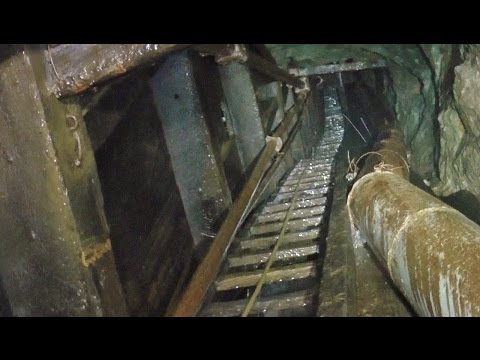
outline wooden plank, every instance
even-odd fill
[[[300,180],[300,184],[304,184],[313,182],[322,181],[330,181],[331,177],[329,174],[325,175],[321,174],[323,175],[317,175],[312,177],[304,178]],[[287,186],[296,184],[298,183],[298,179],[284,180],[283,186]]]
[[[331,171],[332,164],[331,163],[329,164],[319,165],[307,166],[305,177],[306,178],[308,178],[314,176],[325,175],[329,175],[331,174],[330,169]],[[298,178],[300,173],[302,173],[304,167],[301,167],[293,169],[287,178],[287,180],[289,180],[293,178]]]
[[[325,161],[325,162],[318,164],[309,165],[309,164],[302,165],[296,166],[294,170],[291,173],[291,175],[295,175],[302,172],[304,168],[305,169],[318,170],[322,171],[321,170],[331,169],[332,165],[332,164]]]
[[[152,245],[150,247],[145,249],[139,256],[142,270],[136,277],[139,282],[148,286],[154,277],[159,277],[155,272],[160,262],[168,257],[172,241],[172,236],[175,230],[178,226],[176,219],[177,215],[175,209],[181,206],[181,201],[177,192],[178,191],[173,191],[165,203],[161,212],[151,229],[145,242]]]
[[[94,157],[79,106],[75,104],[63,104],[48,93],[45,83],[46,58],[43,51],[33,46],[12,46],[13,52],[7,60],[0,62],[0,154],[0,258],[0,277],[13,316],[117,316],[126,314],[125,304],[112,253],[108,227],[103,210],[103,201]]]
[[[329,189],[328,187],[322,187],[324,188],[319,188],[311,190],[305,190],[300,192],[299,196],[299,200],[302,201],[302,200],[315,199],[319,197],[322,197],[326,195]],[[293,197],[294,193],[292,192],[288,192],[290,193],[286,193],[278,194],[273,201],[274,203],[289,202],[290,202]]]
[[[339,72],[350,71],[357,71],[361,70],[378,68],[382,67],[386,67],[386,63],[384,59],[380,59],[376,61],[366,62],[357,62],[345,63],[326,65],[321,65],[309,67],[298,69],[292,69],[292,72],[294,72],[300,76],[308,76],[326,74],[330,74]]]
[[[279,81],[284,82],[297,88],[304,88],[305,84],[298,78],[290,74],[285,70],[281,68],[277,65],[262,57],[252,52],[248,54],[247,64],[250,68]]]
[[[274,268],[267,274],[266,283],[270,283],[278,281],[301,279],[316,276],[317,272],[317,264],[314,262],[306,262],[304,263],[291,265]],[[264,270],[254,270],[256,271],[243,272],[236,274],[230,274],[220,277],[215,283],[217,291],[222,291],[245,287],[255,286],[262,276]]]
[[[193,248],[190,243],[184,242],[183,246],[175,253],[171,252],[164,257],[167,259],[160,268],[157,275],[149,285],[149,289],[147,298],[146,307],[143,311],[150,315],[154,314],[154,310],[158,315],[172,311],[168,309],[171,304],[172,300],[178,301],[178,297],[185,284],[186,277],[189,273],[193,251],[192,253]]]
[[[305,176],[311,177],[316,176],[330,176],[331,174],[331,169],[320,169],[322,170],[315,169],[309,170],[311,169],[307,169],[306,171],[305,169]],[[294,171],[288,176],[286,180],[290,180],[297,179],[301,173],[301,171]]]
[[[84,95],[86,105],[82,109],[85,118],[93,149],[96,151],[103,145],[114,131],[122,119],[124,119],[131,107],[138,99],[142,94],[147,86],[147,81],[145,77],[126,77],[119,81],[105,85],[101,90],[90,96]],[[117,104],[114,106],[103,106],[106,104]]]
[[[330,174],[316,174],[314,175],[309,177],[305,177],[300,180],[300,184],[324,180],[328,180],[331,178]],[[288,177],[285,180],[282,185],[290,185],[297,184],[300,176],[295,176],[297,177]]]
[[[301,190],[308,190],[327,187],[329,185],[330,181],[322,180],[318,181],[300,184],[298,185],[298,189]],[[292,192],[295,190],[296,186],[294,185],[285,185],[280,187],[279,192],[280,193],[285,193]]]
[[[202,258],[212,241],[212,235],[218,231],[218,223],[232,203],[231,193],[226,178],[224,165],[220,162],[220,152],[215,142],[217,138],[211,127],[221,125],[220,103],[218,96],[221,84],[213,79],[216,64],[190,51],[182,51],[168,57],[159,67],[150,81],[154,99],[154,104],[163,129],[170,159],[185,212],[196,249],[196,256]],[[202,91],[208,91],[209,99],[202,97]]]
[[[281,260],[285,260],[317,254],[318,254],[319,250],[319,245],[315,243],[309,242],[308,243],[298,244],[292,247],[291,243],[285,247],[284,243],[283,249],[279,250],[276,255],[275,261]],[[228,257],[228,263],[231,268],[242,266],[260,264],[267,262],[271,255],[271,251],[264,251],[253,254],[244,254],[233,256]]]
[[[262,149],[265,143],[265,133],[260,116],[259,109],[254,86],[249,68],[243,64],[239,63],[232,63],[225,65],[220,65],[218,68],[223,89],[223,93],[228,107],[228,111],[235,136],[236,145],[238,149],[241,166],[244,173],[249,169],[251,165]]]
[[[240,241],[240,248],[242,249],[265,248],[274,245],[278,239],[279,235],[274,235],[276,236],[258,237]],[[306,240],[310,240],[317,239],[320,234],[320,230],[321,229],[318,228],[305,231],[288,233],[284,235],[283,242],[285,244],[290,243],[301,242]]]
[[[322,222],[322,218],[323,217],[319,216],[309,218],[293,220],[288,221],[287,231],[290,231],[303,229],[314,226],[319,226]],[[262,235],[262,234],[279,232],[282,228],[284,222],[277,222],[275,223],[259,224],[253,225],[250,229],[251,234],[256,235]]]
[[[292,309],[309,306],[313,305],[316,294],[314,290],[310,289],[306,290],[280,295],[263,299],[259,299],[255,304],[250,313],[252,315],[263,313],[267,311],[280,312],[284,310]],[[210,304],[202,313],[201,315],[207,317],[233,317],[240,316],[247,303],[248,299],[240,300],[225,302],[218,302]]]
[[[307,199],[299,201],[294,205],[294,209],[325,205],[327,200],[326,197],[318,197],[311,199]],[[287,211],[290,205],[290,202],[286,202],[278,204],[279,203],[270,202],[265,205],[262,211],[262,214],[268,214],[283,211]]]
[[[250,68],[275,80],[283,82],[297,88],[304,88],[304,83],[299,78],[291,74],[266,58],[251,51],[249,51],[247,56],[246,63]],[[214,55],[220,60],[222,58],[228,58],[237,50],[233,45],[235,44],[202,44],[194,46],[199,52]]]
[[[299,163],[300,166],[311,165],[327,164],[329,163],[328,160],[324,159],[321,159],[317,158],[314,160],[301,160]]]
[[[175,309],[178,302],[186,284],[186,282],[191,271],[191,266],[192,260],[191,262],[193,252],[191,248],[190,250],[185,258],[186,260],[186,266],[184,266],[179,277],[178,278],[175,289],[172,295],[168,304],[165,312],[165,316],[170,316],[173,314],[173,310]]]
[[[78,94],[105,81],[126,73],[141,65],[150,63],[176,51],[185,48],[190,44],[63,44],[49,50],[51,56],[49,69],[48,87],[57,97],[61,97]]]
[[[290,219],[293,220],[301,218],[306,218],[321,215],[325,212],[325,206],[313,206],[315,207],[310,207],[294,210],[291,215]],[[284,220],[288,210],[282,211],[274,213],[266,214],[259,214],[255,222],[258,223],[266,223],[283,221]]]
[[[271,165],[272,161],[281,148],[278,148],[278,143],[276,137],[267,138],[266,144],[256,162],[251,174],[231,208],[220,228],[208,252],[203,260],[197,268],[191,280],[182,296],[177,307],[172,314],[174,316],[192,316],[197,314],[205,297],[219,270],[223,258],[230,245],[247,214],[252,199],[258,187]],[[276,133],[279,138],[288,137],[288,134]],[[304,96],[299,103],[300,108],[304,104]]]
[[[276,153],[276,141],[273,140],[268,142],[262,151],[261,155],[255,166],[254,170],[233,205],[215,238],[208,252],[203,260],[197,268],[190,282],[176,307],[172,312],[172,316],[191,316],[196,314],[200,308],[202,302],[219,269],[223,255],[228,248],[244,216],[244,212],[254,192]]]

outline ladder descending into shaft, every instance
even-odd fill
[[[328,218],[333,180],[334,159],[343,138],[344,128],[342,111],[335,88],[327,88],[324,96],[326,121],[324,134],[321,141],[313,150],[311,159],[300,160],[281,182],[278,190],[264,206],[258,209],[244,226],[230,248],[223,269],[215,282],[215,294],[212,302],[203,307],[200,316],[240,316],[245,308],[260,279],[264,276],[265,284],[249,313],[250,316],[315,316],[318,299],[319,277],[322,265],[322,257],[321,253],[328,229]],[[271,267],[264,275],[264,269],[280,236],[283,227],[287,227]],[[287,220],[290,207],[293,207]]]

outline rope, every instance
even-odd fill
[[[402,156],[396,152],[392,150],[384,149],[383,149],[380,151],[390,152],[398,156],[403,161],[408,172],[410,172],[408,162],[402,157],[404,156]],[[396,167],[399,168],[404,168],[402,167]]]
[[[294,195],[292,199],[287,213],[283,222],[282,228],[279,236],[275,244],[261,277],[256,286],[254,292],[247,303],[240,317],[247,317],[249,314],[266,280],[266,277],[269,270],[274,261],[280,245],[284,237],[287,228],[288,222],[293,212],[294,207],[298,197],[300,183],[304,176],[306,170],[309,166],[306,166],[303,171],[296,185]]]
[[[382,151],[389,152],[393,153],[399,157],[405,163],[405,167],[401,166],[395,167],[393,165],[385,163],[383,160],[374,166],[374,172],[392,172],[397,169],[406,168],[409,173],[409,166],[406,160],[400,155],[396,151],[385,149],[380,150]],[[366,156],[371,154],[375,154],[380,156],[384,159],[384,155],[378,152],[372,151],[365,153],[358,158],[358,160],[353,159],[350,161],[347,173],[351,172],[356,175],[358,171],[358,164],[362,158]]]
[[[358,164],[362,158],[370,154],[376,154],[383,157],[383,155],[377,152],[370,151],[365,153],[358,158],[358,160],[357,160],[354,158],[350,161],[349,166],[347,172],[348,173],[352,172],[353,173],[356,175],[358,171]]]

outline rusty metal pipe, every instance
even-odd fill
[[[394,282],[419,315],[424,316],[480,316],[480,310],[480,246],[480,227],[456,210],[408,182],[408,173],[405,168],[405,164],[398,154],[405,154],[405,147],[400,132],[393,130],[377,147],[377,151],[386,156],[373,155],[367,158],[363,174],[353,187],[348,197],[347,205],[354,233],[359,232],[383,264]],[[378,167],[372,171],[373,167],[381,161],[396,169],[390,172]]]

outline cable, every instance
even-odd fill
[[[343,115],[354,128],[359,135],[366,144],[367,142],[366,140],[361,133],[357,128],[347,116],[348,115],[344,114]]]
[[[293,212],[294,207],[297,200],[301,181],[303,179],[306,170],[309,166],[306,166],[303,171],[296,185],[295,191],[292,199],[287,213],[283,222],[282,228],[279,236],[271,253],[267,263],[260,279],[257,284],[253,294],[249,299],[244,310],[241,315],[241,317],[247,317],[249,314],[266,280],[266,276],[270,268],[274,261],[280,245],[284,237],[288,224],[288,222]]]

